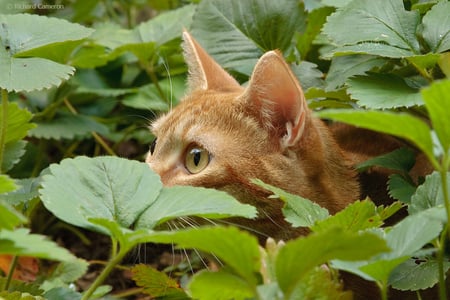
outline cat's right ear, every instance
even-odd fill
[[[189,70],[188,85],[190,91],[199,90],[214,90],[227,92],[228,91],[236,91],[241,89],[239,83],[230,75],[210,56],[207,53],[193,37],[186,31],[184,31],[183,36],[184,44],[183,42],[184,56]]]

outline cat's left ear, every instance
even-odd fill
[[[187,31],[183,31],[183,42],[184,56],[189,69],[188,84],[190,90],[214,90],[226,92],[240,90],[241,88],[238,82],[221,67],[200,45]]]
[[[255,67],[248,86],[244,95],[254,114],[256,114],[265,128],[272,131],[279,136],[281,145],[284,148],[295,146],[300,139],[305,129],[305,125],[309,118],[309,110],[301,86],[280,52],[276,51],[271,51],[264,54],[259,60]]]

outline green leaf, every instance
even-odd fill
[[[27,219],[22,215],[19,213],[12,207],[6,203],[2,201],[0,201],[0,230],[2,229],[6,229],[11,230],[20,225],[23,224],[27,223]]]
[[[208,253],[213,253],[221,262],[225,264],[236,274],[246,281],[246,283],[255,288],[257,283],[256,273],[259,272],[261,257],[257,239],[253,236],[246,232],[240,231],[234,227],[202,227],[161,234],[155,233],[151,238],[152,242],[171,244],[173,243],[182,248],[193,248]]]
[[[444,199],[440,174],[438,172],[434,172],[425,178],[425,182],[417,188],[416,192],[411,199],[411,203],[408,208],[409,214],[415,214],[425,210],[429,208],[435,207],[440,205],[444,205]],[[447,176],[447,184],[450,189],[450,176]]]
[[[223,300],[234,299],[239,300],[251,299],[255,297],[254,289],[246,282],[241,278],[226,271],[220,270],[216,272],[202,271],[195,274],[188,286],[189,293],[194,299],[217,300]]]
[[[351,1],[347,6],[340,8],[333,14],[329,18],[322,31],[339,47],[333,52],[358,52],[388,57],[401,57],[413,55],[421,53],[419,43],[416,37],[416,29],[420,20],[418,11],[405,11],[402,0],[381,0],[375,1],[369,0]],[[352,34],[349,34],[348,28],[352,29]]]
[[[319,87],[323,86],[323,73],[319,70],[317,65],[313,63],[307,61],[303,61],[298,64],[291,65],[292,70],[301,83],[303,90],[307,90],[313,87]]]
[[[86,136],[91,134],[91,132],[96,132],[103,135],[107,134],[109,130],[106,126],[94,120],[92,117],[83,115],[64,114],[60,114],[53,119],[45,122],[43,121],[36,121],[37,127],[28,132],[30,136],[38,138],[59,140],[62,139],[73,139],[80,136]]]
[[[283,213],[287,221],[291,223],[295,227],[311,227],[317,222],[321,220],[326,219],[329,215],[328,210],[309,200],[296,195],[291,194],[282,190],[278,188],[265,183],[258,179],[256,179],[251,181],[264,189],[271,191],[274,195],[271,197],[275,197],[285,202],[283,209]]]
[[[165,95],[165,98],[170,100],[170,104],[163,100],[155,84],[151,84],[140,87],[136,93],[125,96],[121,103],[127,106],[139,109],[166,111],[170,110],[169,104],[174,105],[185,95],[185,76],[174,76],[167,79],[163,79],[158,82],[159,87]]]
[[[74,225],[86,228],[92,228],[92,224],[87,219],[91,217],[114,220],[126,228],[132,225],[138,216],[142,214],[146,208],[156,200],[162,188],[162,184],[158,176],[144,163],[113,157],[100,157],[94,158],[78,157],[74,159],[65,159],[58,165],[54,164],[50,166],[50,174],[43,177],[41,193],[41,198],[45,207],[59,218]]]
[[[20,204],[25,203],[39,196],[38,190],[40,186],[40,177],[36,178],[15,179],[15,183],[19,186],[19,188],[9,193],[0,195],[0,199],[5,201],[9,204],[14,206]]]
[[[427,110],[428,110],[433,127],[439,139],[441,145],[445,153],[448,153],[450,149],[450,120],[448,113],[450,109],[450,80],[444,80],[435,82],[428,88],[422,89],[422,94]]]
[[[187,297],[176,281],[168,276],[164,273],[157,270],[149,266],[141,264],[137,264],[131,268],[132,275],[132,279],[136,282],[136,285],[143,288],[143,292],[153,297],[170,296],[176,293],[176,296],[181,298],[183,295],[187,300]]]
[[[143,42],[155,42],[159,45],[162,45],[176,38],[180,37],[183,28],[189,28],[191,24],[194,13],[196,9],[196,5],[186,5],[179,8],[160,14],[146,22],[140,24],[134,29],[139,35]]]
[[[23,140],[19,140],[19,141],[10,142],[5,145],[5,149],[3,163],[1,169],[5,172],[9,171],[11,168],[19,162],[21,157],[26,153],[25,148],[27,144],[27,142]]]
[[[47,240],[45,236],[34,234],[30,234],[29,229],[21,228],[12,231],[4,229],[0,231],[0,254],[9,254],[23,256],[31,256],[46,259],[64,261],[74,260],[76,258],[66,249],[58,246],[55,242]]]
[[[88,262],[82,259],[77,259],[75,260],[61,262],[52,273],[48,276],[46,276],[45,280],[40,286],[43,290],[48,291],[60,287],[68,287],[69,284],[77,280],[87,272],[89,264]]]
[[[276,262],[276,269],[277,279],[280,287],[283,292],[289,295],[306,274],[315,267],[334,259],[354,261],[363,260],[381,252],[389,250],[384,241],[374,234],[366,232],[361,233],[357,233],[346,231],[341,228],[333,227],[328,230],[310,234],[309,236],[299,238],[293,241],[288,242],[279,252]]]
[[[394,174],[390,176],[389,175],[388,185],[389,195],[393,198],[403,202],[404,203],[411,203],[411,198],[415,192],[416,190],[416,186],[414,186],[411,182],[407,180],[402,176],[398,174]]]
[[[82,296],[81,294],[77,292],[70,288],[58,287],[59,288],[54,288],[48,291],[43,295],[46,300],[57,300],[64,299],[77,300],[81,300]]]
[[[78,157],[74,159],[65,159],[58,165],[54,164],[50,166],[50,174],[43,177],[41,193],[41,198],[45,206],[57,217],[67,222],[81,227],[100,230],[105,233],[105,226],[101,224],[94,225],[89,219],[94,218],[107,220],[118,223],[123,229],[134,225],[138,228],[152,228],[156,225],[173,218],[193,215],[214,218],[234,216],[251,217],[256,216],[256,209],[249,205],[242,204],[224,192],[217,191],[212,189],[198,188],[187,186],[181,187],[163,188],[159,176],[151,170],[147,164],[115,157],[98,157],[94,158]]]
[[[403,138],[412,142],[421,150],[426,154],[428,158],[435,166],[437,163],[433,153],[433,143],[431,137],[430,130],[427,124],[419,119],[408,114],[376,111],[335,110],[327,110],[317,113],[322,118],[328,118],[368,129],[381,132]]]
[[[29,130],[35,127],[36,125],[28,122],[32,119],[32,114],[28,110],[20,108],[17,103],[9,101],[7,111],[8,118],[6,122],[6,127],[5,144],[18,141],[22,139],[27,136]],[[0,119],[3,115],[3,105],[0,108]]]
[[[223,67],[233,69],[246,75],[250,74],[259,56],[266,51],[276,49],[286,51],[291,45],[291,39],[295,32],[302,31],[305,26],[306,17],[302,6],[295,1],[283,0],[276,1],[266,0],[251,0],[247,1],[233,0],[229,1],[213,0],[207,0],[200,3],[196,12],[192,26],[192,32],[199,42]],[[224,44],[227,50],[224,52]]]
[[[438,261],[432,257],[415,257],[407,260],[394,269],[389,278],[389,283],[393,288],[401,290],[408,290],[415,291],[430,288],[439,282]],[[444,274],[450,269],[450,262],[444,260]]]
[[[331,90],[335,89],[344,85],[348,79],[356,75],[363,75],[367,72],[375,68],[380,68],[386,63],[385,59],[376,56],[368,55],[348,55],[342,56],[334,57],[331,63],[326,79],[326,86],[327,90]]]
[[[0,174],[0,194],[11,192],[17,189],[18,188],[14,182],[8,175]]]
[[[434,239],[439,236],[443,226],[443,220],[440,219],[441,211],[435,210],[432,211],[428,210],[405,218],[385,233],[378,231],[378,235],[386,240],[387,244],[391,251],[374,256],[370,260],[354,262],[333,261],[332,266],[336,268],[354,273],[368,280],[375,280],[381,283],[386,284],[391,273],[395,268],[417,252],[424,246]]]
[[[423,27],[423,37],[430,47],[432,52],[437,53],[443,52],[450,49],[450,3],[447,1],[440,1],[435,5],[433,6],[431,10],[427,12],[422,21]]]
[[[348,91],[353,99],[357,100],[359,105],[364,107],[376,109],[392,108],[405,107],[409,107],[422,104],[422,98],[418,90],[409,87],[401,77],[385,74],[372,74],[369,76],[358,76],[347,81],[349,86]]]
[[[398,258],[404,256],[410,256],[420,249],[439,235],[442,229],[443,225],[441,221],[435,218],[431,218],[427,211],[424,211],[407,217],[395,225],[386,235],[386,240],[392,251],[382,257],[384,258]]]
[[[223,218],[238,215],[243,217],[252,218],[256,217],[256,209],[252,206],[240,203],[227,193],[211,189],[207,189],[199,187],[183,186],[176,186],[169,188],[164,188],[159,195],[158,200],[152,203],[139,217],[136,224],[137,229],[143,228],[152,229],[156,226],[167,221],[180,217],[191,216],[197,216],[207,218]],[[183,220],[180,220],[180,226],[192,226],[189,222],[183,223]]]
[[[383,224],[383,220],[377,208],[373,202],[369,200],[362,201],[356,201],[334,215],[324,220],[319,221],[315,225],[311,227],[311,230],[315,232],[321,232],[332,229],[334,227],[338,227],[348,231],[356,232],[370,228],[379,227]]]
[[[82,39],[91,34],[92,30],[77,24],[73,24],[61,19],[44,17],[44,16],[21,14],[15,15],[0,15],[0,22],[3,26],[0,30],[0,69],[4,70],[0,75],[0,87],[10,91],[29,91],[38,89],[47,88],[60,84],[62,80],[68,79],[74,72],[74,68],[69,66],[60,64],[47,59],[38,57],[30,57],[20,58],[21,54],[33,55],[30,50],[50,45],[55,43],[55,47],[61,47],[60,43]]]
[[[413,151],[407,148],[403,147],[395,150],[387,154],[375,157],[357,165],[358,171],[363,171],[373,166],[377,166],[397,171],[404,173],[407,173],[411,170],[415,163],[415,155]]]

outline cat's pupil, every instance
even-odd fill
[[[201,160],[202,150],[198,149],[193,149],[191,152],[193,156],[193,161],[196,167],[197,166],[198,166]]]
[[[156,146],[157,138],[155,138],[151,144],[150,147],[150,154],[153,154]]]
[[[188,148],[185,158],[185,166],[188,171],[192,174],[195,174],[200,172],[207,167],[210,161],[210,154],[205,149],[201,147],[196,145],[193,145]]]

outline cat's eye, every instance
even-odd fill
[[[202,147],[195,144],[191,145],[187,149],[185,157],[185,161],[184,163],[187,170],[192,174],[196,174],[200,172],[205,169],[208,165],[210,161],[210,154],[207,150]]]
[[[157,141],[157,138],[155,138],[151,144],[150,147],[150,154],[153,154],[154,153]]]

